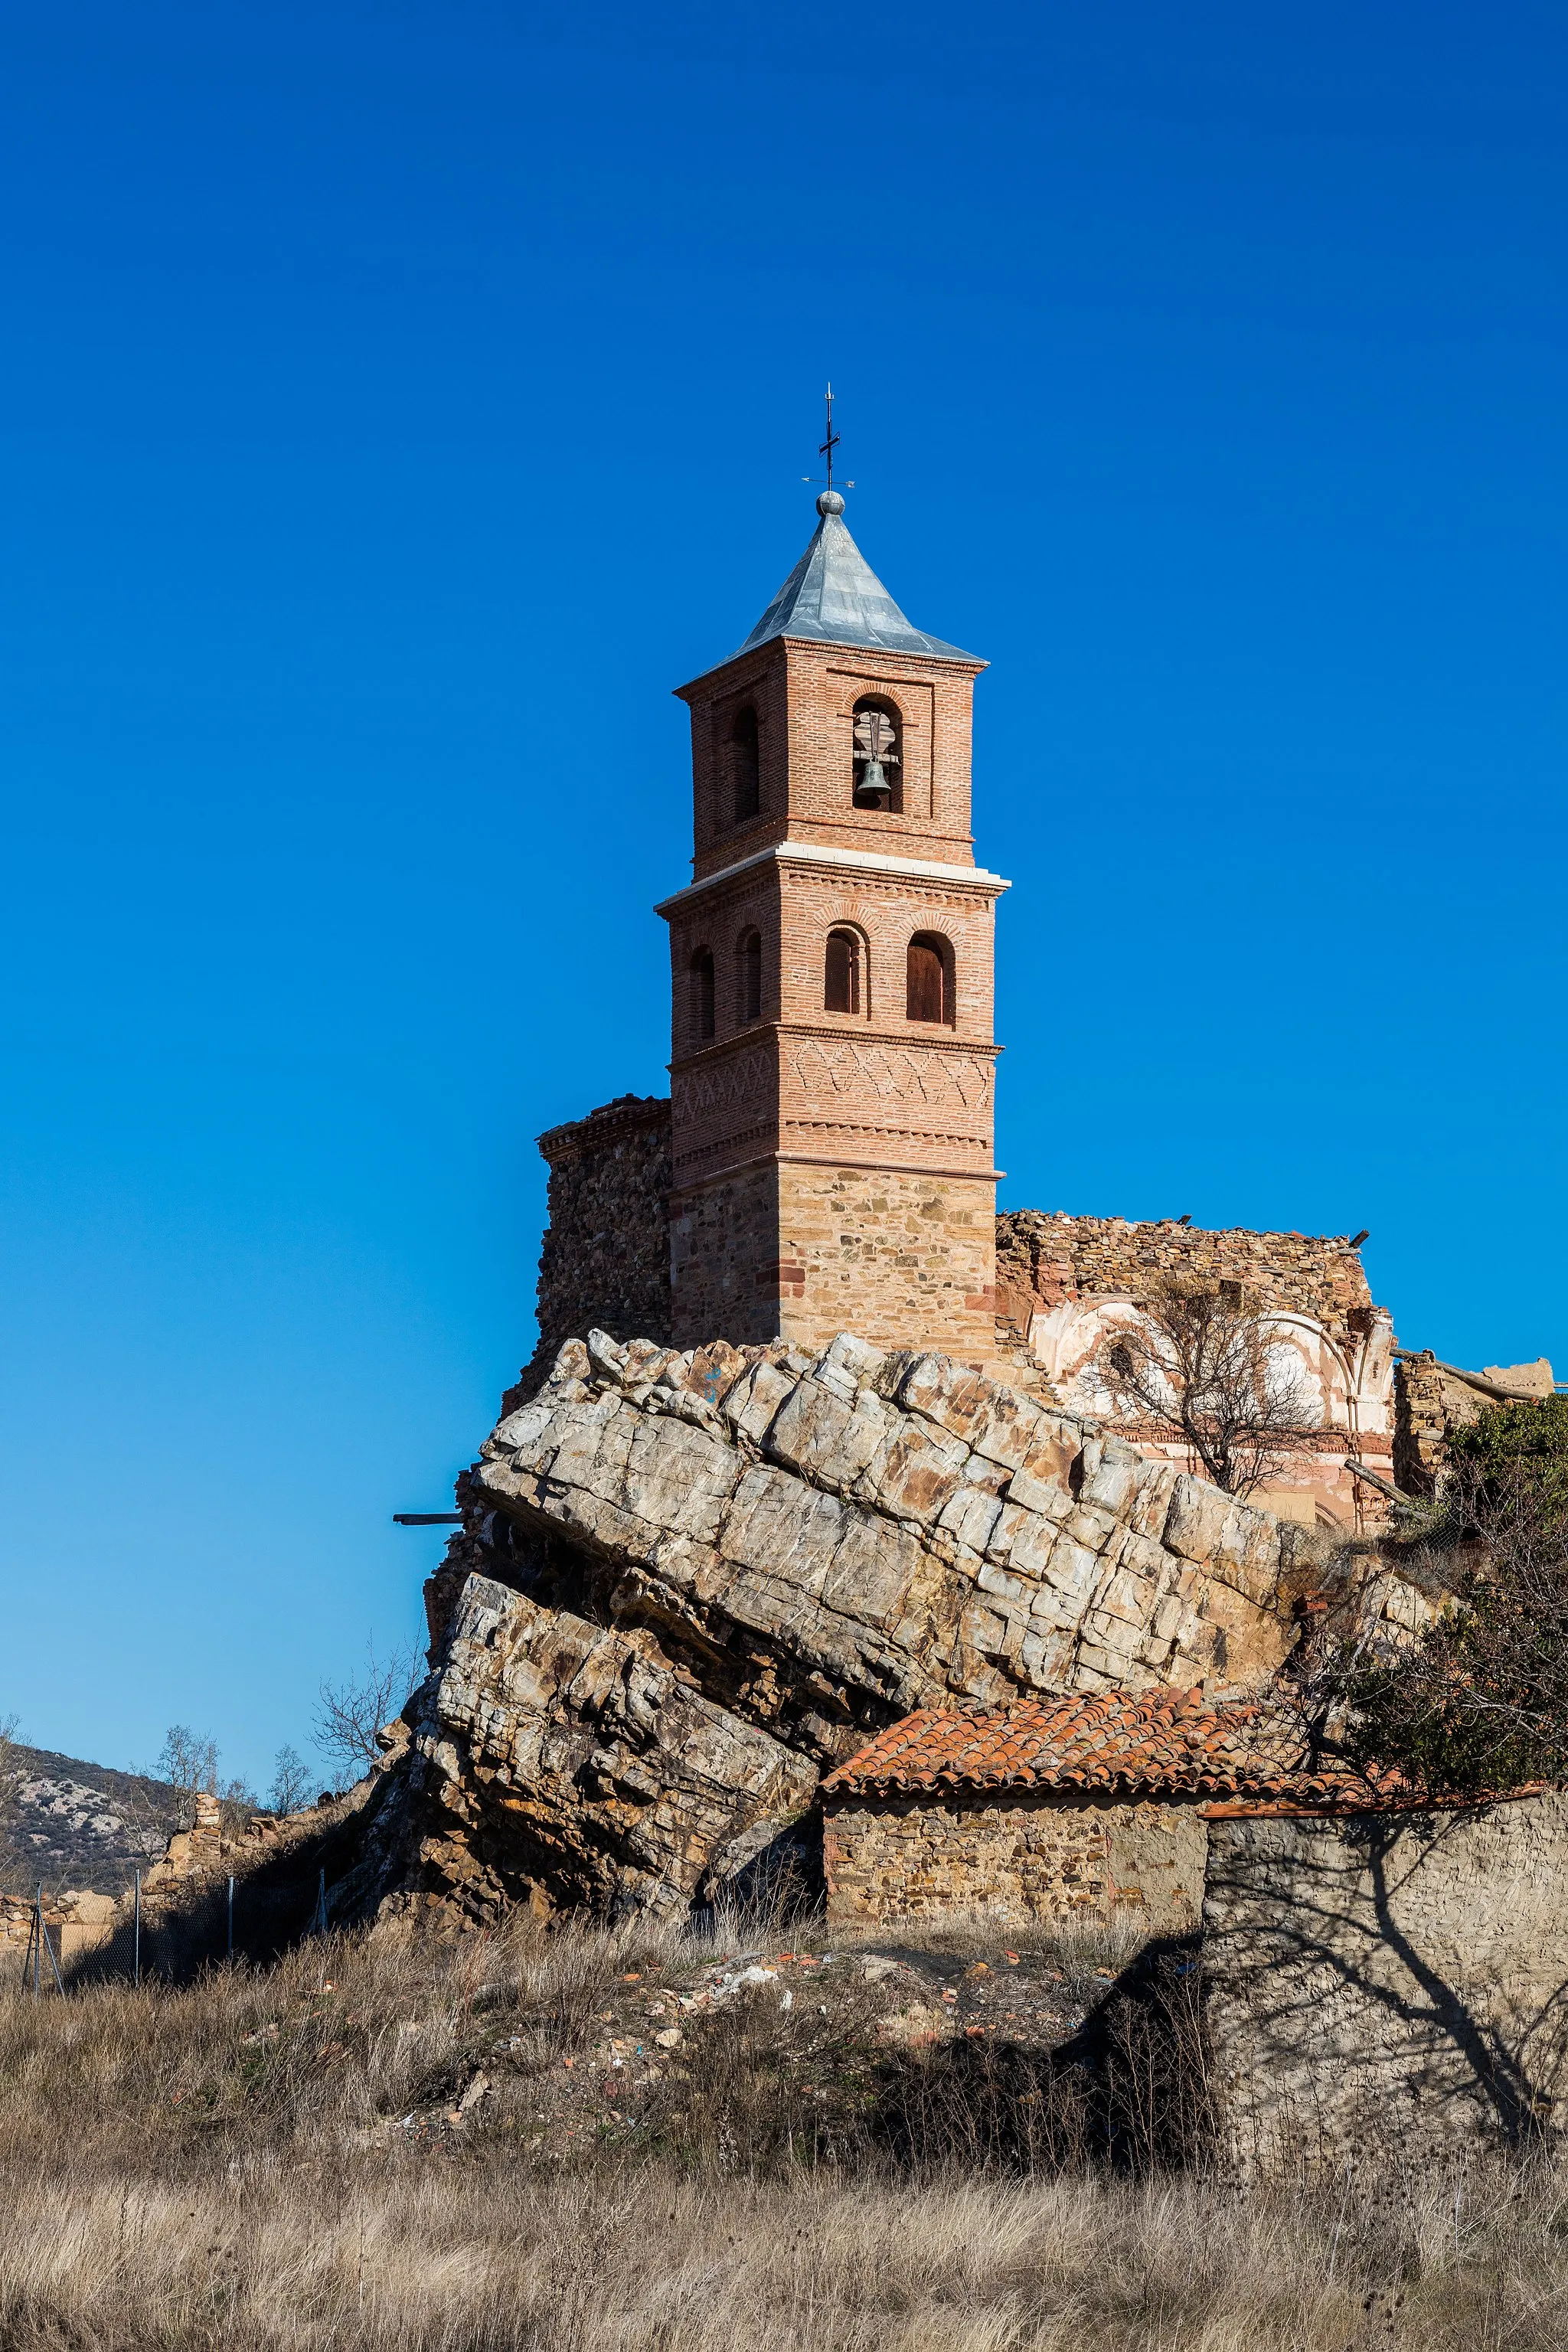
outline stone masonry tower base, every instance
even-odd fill
[[[931,1346],[966,1360],[982,1361],[994,1354],[994,1180],[773,1160],[693,1188],[677,1200],[670,1227],[675,1346],[692,1347],[718,1336],[742,1346],[780,1336],[815,1349],[847,1328],[882,1347]]]

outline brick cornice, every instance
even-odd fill
[[[749,1171],[773,1167],[791,1165],[847,1170],[867,1176],[905,1175],[950,1182],[994,1183],[1005,1178],[1006,1171],[992,1167],[949,1168],[924,1163],[866,1160],[850,1151],[829,1155],[810,1154],[785,1150],[769,1150],[684,1178],[678,1176],[669,1195],[672,1210],[684,1197],[699,1193]]]
[[[975,1040],[944,1027],[942,1035],[921,1034],[922,1024],[902,1029],[880,1027],[846,1016],[842,1025],[793,1021],[751,1023],[724,1038],[708,1043],[696,1052],[673,1057],[666,1066],[672,1077],[721,1063],[730,1055],[772,1038],[799,1037],[816,1040],[855,1043],[939,1056],[956,1054],[995,1061],[1006,1049],[994,1042]]]

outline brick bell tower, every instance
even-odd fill
[[[736,655],[678,692],[692,711],[694,878],[657,909],[669,924],[673,995],[671,1269],[676,1344],[788,1339],[815,1346],[845,1328],[883,1345],[930,1345],[973,1363],[994,1356],[994,905],[1006,883],[975,866],[970,829],[972,693],[984,662],[912,627],[859,554],[831,486],[816,501],[819,524],[799,562]]]

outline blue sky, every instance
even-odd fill
[[[1366,1265],[1404,1339],[1466,1362],[1568,1355],[1562,1067],[1568,28],[1547,5],[847,5],[823,15],[702,6],[79,5],[10,13],[0,111],[0,438],[3,442],[0,1380],[0,1703],[37,1742],[112,1761],[150,1759],[172,1719],[216,1733],[228,1767],[265,1780],[279,1741],[306,1744],[318,1682],[413,1632],[438,1540],[390,1527],[394,1508],[440,1508],[528,1349],[543,1181],[531,1138],[614,1093],[665,1087],[665,939],[650,906],[687,875],[686,716],[668,690],[734,648],[805,543],[823,381],[834,377],[858,542],[916,624],[990,656],[976,722],[977,847],[1016,887],[1001,907],[999,1149],[1007,1203],[1328,1231],[1371,1227]]]

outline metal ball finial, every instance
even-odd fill
[[[845,508],[845,499],[837,491],[828,488],[820,493],[816,502],[817,512],[825,518],[842,514]]]

